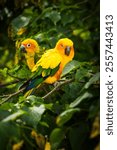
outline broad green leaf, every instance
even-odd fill
[[[35,104],[42,104],[43,103],[43,99],[40,97],[38,97],[34,95],[31,95],[27,97],[26,100],[28,100],[33,107]]]
[[[45,107],[43,104],[39,106],[35,106],[28,108],[27,108],[24,110],[28,112],[22,116],[22,119],[25,123],[26,121],[26,124],[33,126],[35,129],[37,125],[41,119],[42,116],[45,111]]]
[[[7,110],[1,109],[0,109],[0,121],[5,118],[9,115],[12,114],[6,109]]]
[[[63,25],[64,26],[68,24],[73,22],[75,18],[75,16],[73,15],[71,15],[71,11],[69,10],[65,11],[67,12],[63,11],[62,15],[61,13],[62,18],[61,16],[61,21]]]
[[[22,66],[18,65],[13,68],[14,69],[9,70],[9,74],[13,76],[21,79],[26,79],[24,78],[28,79],[30,77],[31,73],[31,72],[27,66],[25,65]]]
[[[14,37],[16,34],[19,35],[23,34],[26,30],[26,28],[25,28],[29,23],[32,17],[30,16],[26,17],[28,16],[22,15],[17,16],[19,17],[14,18],[12,22],[11,21],[11,26],[9,28],[9,35]]]
[[[50,137],[50,141],[52,150],[58,149],[57,148],[61,142],[64,138],[65,134],[64,136],[64,131],[63,130],[59,128],[55,128],[51,133]]]
[[[78,61],[74,60],[70,62],[64,67],[64,68],[62,72],[61,78],[62,77],[64,76],[79,66]]]
[[[61,18],[60,12],[59,12],[55,10],[54,11],[52,7],[48,7],[50,8],[47,8],[43,11],[42,16],[46,18],[46,17],[49,18],[56,26],[57,23]]]
[[[90,79],[85,85],[84,88],[87,89],[89,88],[91,84],[96,83],[94,82],[99,81],[100,75],[99,71],[98,73],[97,73],[91,78]]]
[[[26,111],[19,110],[19,111],[15,113],[10,115],[2,120],[2,122],[7,122],[16,120],[18,117],[22,116],[25,112]]]
[[[59,20],[61,19],[60,12],[56,11],[52,11],[49,16],[49,17],[55,25],[56,25]]]
[[[70,120],[74,113],[82,111],[78,108],[71,108],[67,110],[66,110],[63,112],[58,116],[56,121],[57,125],[61,126],[65,124],[66,122]]]
[[[78,81],[82,80],[84,77],[88,76],[89,72],[88,72],[87,68],[80,67],[82,68],[78,69],[75,75],[75,80]]]
[[[91,93],[85,92],[86,93],[82,93],[84,94],[80,96],[68,106],[71,108],[73,108],[77,106],[84,100],[88,98],[92,98],[93,96]]]
[[[12,21],[12,24],[15,29],[18,29],[27,25],[28,25],[29,22],[31,18],[31,16],[25,17],[27,16],[20,15]]]

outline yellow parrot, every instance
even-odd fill
[[[26,91],[28,91],[30,93],[29,91],[34,88],[40,85],[40,83],[44,82],[50,84],[52,84],[59,80],[63,69],[64,69],[65,65],[73,59],[74,55],[74,50],[73,43],[70,39],[66,38],[63,38],[58,41],[55,47],[55,48],[48,50],[45,52],[36,64],[32,69],[32,72],[34,72],[34,74],[30,80],[25,83],[24,84],[22,87],[26,87],[25,90]],[[23,46],[24,50],[25,52],[25,48]]]
[[[28,66],[31,71],[33,67],[34,67],[35,63],[35,57],[37,53],[37,56],[40,52],[40,48],[38,44],[34,39],[28,38],[29,39],[25,39],[25,40],[21,42],[20,50],[23,52],[24,52],[25,57],[27,65]]]

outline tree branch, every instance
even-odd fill
[[[25,88],[23,88],[18,91],[9,95],[4,95],[4,97],[7,96],[7,98],[3,98],[5,99],[1,102],[0,101],[0,105],[1,105],[6,102],[11,98],[14,96],[15,96],[24,91]]]
[[[45,99],[51,95],[61,87],[66,84],[70,83],[74,81],[74,79],[71,79],[67,80],[63,81],[65,82],[60,82],[60,84],[59,84],[48,93],[44,96],[41,98]]]

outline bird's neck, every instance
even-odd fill
[[[29,56],[25,59],[27,60],[27,64],[30,70],[32,70],[32,69],[34,66],[35,65],[34,56]]]

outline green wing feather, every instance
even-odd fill
[[[58,71],[61,61],[61,57],[59,53],[58,53],[54,50],[48,50],[41,58],[36,64],[34,67],[33,71],[32,69],[33,74],[32,79],[31,78],[26,87],[26,91],[27,91],[38,86],[41,83],[50,76],[52,76]]]

